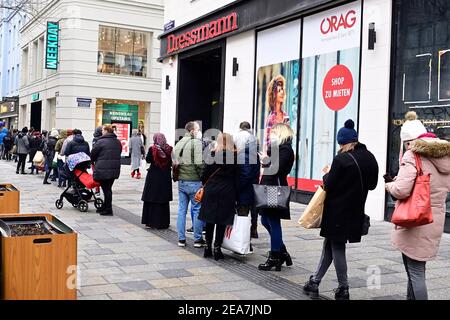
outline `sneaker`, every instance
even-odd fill
[[[200,240],[196,240],[194,243],[194,247],[197,248],[201,248],[205,246],[206,244],[205,240],[201,239]]]
[[[178,240],[178,246],[181,247],[186,247],[186,240]]]
[[[190,228],[185,231],[190,234],[193,234],[194,232],[194,231],[193,227]]]

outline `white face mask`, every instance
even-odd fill
[[[202,139],[202,132],[200,131],[198,131],[195,138],[200,139]]]

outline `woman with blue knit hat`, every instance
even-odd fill
[[[339,130],[337,137],[340,149],[333,160],[331,168],[324,168],[323,185],[324,189],[327,193],[324,206],[320,235],[325,238],[322,253],[317,270],[302,289],[313,298],[319,298],[319,284],[333,261],[336,271],[339,285],[335,292],[335,300],[349,300],[349,292],[347,270],[347,264],[345,251],[347,242],[354,243],[360,242],[363,234],[364,211],[368,190],[376,189],[378,178],[378,164],[373,154],[367,150],[366,146],[358,141],[358,134],[355,129],[355,123],[351,120],[347,120],[343,128]]]

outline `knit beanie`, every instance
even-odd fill
[[[358,140],[358,134],[354,128],[355,128],[355,123],[350,119],[345,122],[344,127],[339,130],[337,137],[337,141],[339,145],[344,145],[353,142],[357,142]]]
[[[411,111],[407,113],[406,112],[405,118],[406,120],[401,129],[400,135],[402,142],[413,140],[417,139],[420,135],[427,133],[427,131],[421,121],[417,120],[417,116],[416,112],[412,111]]]
[[[59,134],[58,130],[54,129],[53,128],[50,134],[50,138],[51,137],[57,138]]]

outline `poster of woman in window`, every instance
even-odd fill
[[[284,123],[290,125],[295,133],[297,129],[297,113],[299,93],[298,83],[299,67],[299,60],[280,63],[259,68],[258,73],[257,100],[256,128],[258,131],[259,142],[263,144],[263,150],[266,150],[270,144],[270,133],[271,129],[275,124]]]

